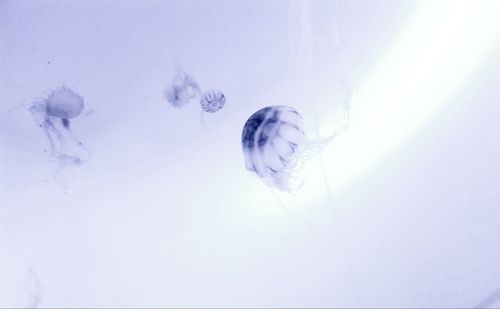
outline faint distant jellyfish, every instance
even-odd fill
[[[30,267],[28,271],[29,278],[27,279],[29,280],[28,285],[28,302],[26,306],[26,308],[37,308],[41,302],[43,294],[43,288],[33,267]]]
[[[211,90],[204,93],[200,102],[203,110],[210,113],[214,113],[218,111],[224,107],[226,100],[226,98],[222,91],[216,90]]]
[[[84,101],[81,95],[66,87],[62,87],[55,90],[45,99],[39,99],[32,103],[29,109],[38,125],[43,129],[47,136],[50,144],[51,155],[65,163],[79,163],[89,158],[90,154],[89,150],[77,139],[73,136],[70,126],[70,120],[78,116],[82,113],[84,106]]]
[[[172,106],[177,107],[181,107],[185,105],[194,101],[199,100],[201,94],[201,90],[198,84],[195,79],[185,72],[181,72],[175,75],[170,84],[165,91],[165,96],[168,101]]]

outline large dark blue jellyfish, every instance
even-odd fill
[[[304,130],[301,115],[292,107],[282,105],[280,106],[271,106],[263,108],[253,114],[246,122],[243,128],[242,137],[242,147],[244,155],[246,168],[255,173],[268,185],[282,191],[295,192],[300,186],[302,182],[298,174],[305,154],[307,154],[308,144]]]

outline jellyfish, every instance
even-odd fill
[[[51,155],[62,162],[75,164],[80,163],[89,158],[91,152],[72,134],[70,120],[79,116],[82,112],[84,108],[84,102],[83,97],[68,87],[63,86],[52,91],[50,95],[46,98],[41,98],[34,101],[29,108],[30,111],[35,121],[44,131],[49,141]]]
[[[65,120],[69,123],[69,119],[74,118],[81,114],[83,110],[84,105],[83,98],[78,94],[69,88],[65,87],[61,87],[50,94],[46,101],[47,103],[47,111],[48,115]]]
[[[311,138],[304,128],[302,117],[297,110],[292,107],[284,105],[264,107],[251,115],[244,125],[241,139],[246,169],[254,173],[264,181],[270,187],[291,193],[296,193],[304,183],[305,177],[304,168],[309,160],[322,151],[336,136],[340,132],[336,132],[324,138]]]
[[[226,100],[226,98],[222,91],[218,90],[211,90],[204,93],[200,102],[203,110],[210,113],[214,113],[217,112],[224,107]]]
[[[254,113],[246,122],[243,128],[242,137],[242,147],[244,155],[246,169],[257,174],[266,184],[281,191],[295,192],[301,186],[301,181],[297,174],[299,170],[306,153],[307,139],[304,130],[301,116],[293,107],[281,105],[282,106],[269,106],[261,109]]]
[[[172,106],[177,107],[181,107],[187,104],[200,99],[201,94],[201,90],[197,82],[193,77],[188,74],[181,71],[175,75],[170,84],[165,91],[165,96],[168,101]]]

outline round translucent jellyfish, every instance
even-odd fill
[[[203,110],[210,113],[214,113],[217,112],[223,108],[225,104],[226,100],[226,98],[222,91],[218,90],[211,90],[204,93],[200,102]]]
[[[62,87],[55,90],[46,98],[39,98],[32,103],[29,109],[37,125],[43,129],[48,139],[51,155],[61,163],[78,164],[89,159],[91,154],[89,150],[73,135],[70,125],[70,118],[74,118],[81,114],[84,104],[82,96],[69,88]]]
[[[193,101],[199,100],[201,94],[201,90],[197,82],[193,77],[186,73],[181,71],[174,76],[170,84],[165,91],[165,96],[167,100],[172,106],[177,107],[181,107]]]
[[[295,192],[299,189],[303,182],[300,171],[305,161],[312,153],[314,143],[308,141],[305,134],[301,115],[293,108],[289,106],[279,105],[281,106],[271,106],[263,108],[254,113],[246,122],[243,128],[242,137],[242,147],[245,160],[245,165],[247,169],[255,173],[268,185],[282,191]]]
[[[65,87],[60,87],[52,92],[46,100],[47,113],[51,116],[63,119],[70,119],[76,117],[82,113],[84,106],[84,101],[82,97],[78,94],[69,88]]]

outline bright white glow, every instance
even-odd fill
[[[325,158],[332,189],[338,192],[372,169],[413,135],[447,104],[453,102],[453,97],[474,73],[485,61],[497,45],[500,37],[500,20],[497,15],[500,10],[500,1],[422,1],[416,8],[414,13],[402,30],[398,39],[380,62],[366,77],[359,87],[359,91],[354,103],[359,112],[348,131],[338,138],[334,149]]]

